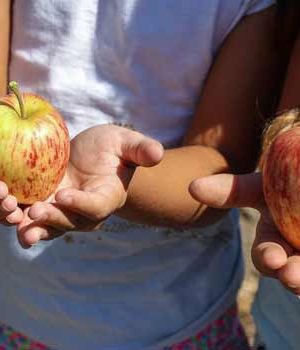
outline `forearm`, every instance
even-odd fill
[[[9,49],[10,27],[10,0],[1,0],[0,5],[0,21],[1,25],[0,36],[0,96],[4,95],[7,90],[7,83],[8,65]]]
[[[285,61],[274,45],[274,35],[276,23],[274,9],[270,8],[264,11],[244,18],[226,39],[216,58],[204,85],[194,118],[185,136],[184,142],[188,145],[194,145],[167,151],[164,159],[157,167],[147,169],[138,168],[130,185],[128,200],[119,215],[132,220],[145,223],[177,226],[197,224],[202,225],[218,220],[222,214],[214,209],[209,209],[192,199],[188,191],[189,185],[195,178],[222,172],[246,173],[254,170],[258,155],[261,129],[264,124],[263,117],[269,117],[280,88],[282,76],[285,66]]]
[[[149,168],[145,168],[141,167],[137,169],[130,184],[128,198],[124,207],[118,211],[117,215],[130,220],[144,224],[173,226],[180,227],[188,225],[205,225],[219,219],[221,215],[224,215],[225,211],[221,211],[209,209],[195,201],[188,192],[189,185],[195,178],[222,172],[229,170],[227,162],[221,154],[212,148],[201,146],[186,146],[166,151],[164,158],[159,165]]]
[[[283,90],[278,108],[278,113],[281,113],[286,110],[293,108],[299,108],[300,104],[300,96],[299,92],[300,78],[299,64],[300,60],[300,29],[291,57],[289,65],[286,76],[285,84],[284,85]]]

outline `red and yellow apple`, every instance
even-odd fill
[[[266,202],[274,221],[277,227],[285,239],[296,249],[300,251],[300,127],[294,127],[277,135],[269,147],[263,159],[262,176],[263,174],[263,189]]]
[[[20,204],[31,204],[38,201],[47,199],[55,190],[61,181],[65,173],[68,162],[70,150],[70,140],[68,130],[63,119],[56,109],[47,101],[43,98],[37,95],[30,93],[20,93],[16,82],[10,82],[9,87],[10,93],[0,100],[0,180],[6,183],[9,189],[9,192],[15,196]]]

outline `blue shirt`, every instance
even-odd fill
[[[278,280],[264,277],[260,279],[259,286],[253,305],[252,311],[260,341],[265,345],[267,350],[299,350],[299,329],[300,307],[300,302],[299,297],[287,290]]]

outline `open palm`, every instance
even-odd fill
[[[85,130],[74,138],[71,143],[71,150],[70,159],[65,176],[55,193],[46,202],[37,202],[25,210],[25,217],[18,227],[18,233],[19,239],[23,246],[29,246],[42,239],[51,239],[69,231],[90,231],[98,228],[106,217],[122,206],[126,202],[128,186],[137,166],[153,166],[161,160],[163,153],[162,147],[158,142],[146,137],[139,133],[113,125],[102,125]]]
[[[295,251],[284,239],[276,227],[264,200],[261,173],[250,173],[252,174],[241,175],[221,174],[195,180],[190,187],[190,191],[194,198],[203,203],[211,207],[221,208],[248,207],[254,208],[260,212],[260,218],[256,230],[256,237],[253,243],[252,250],[252,259],[255,266],[263,275],[280,280],[285,287],[294,293],[300,295],[300,259],[299,252]]]

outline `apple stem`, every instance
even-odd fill
[[[15,95],[18,101],[20,110],[20,114],[19,114],[22,119],[26,119],[25,111],[24,107],[24,103],[22,95],[20,92],[18,84],[16,81],[11,81],[8,86],[9,90]]]

